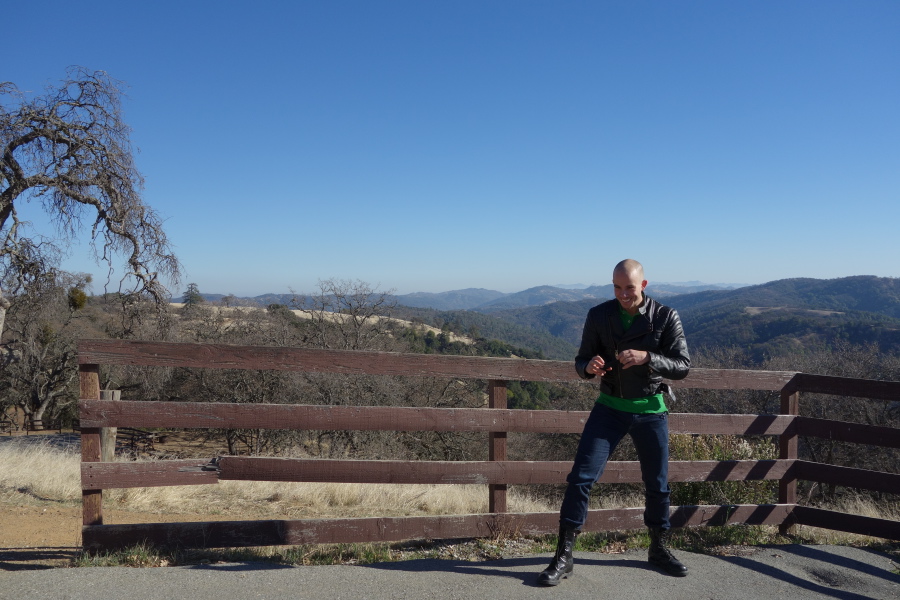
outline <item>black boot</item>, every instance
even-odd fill
[[[581,530],[560,526],[557,548],[554,556],[549,566],[539,575],[537,583],[543,586],[555,586],[559,584],[560,580],[567,577],[573,570],[574,561],[572,555],[576,538]]]
[[[667,547],[669,531],[658,528],[649,528],[651,542],[648,554],[648,559],[651,564],[660,568],[670,575],[677,576],[686,576],[688,570],[682,563],[675,558]]]

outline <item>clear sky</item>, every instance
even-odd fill
[[[643,261],[650,282],[760,283],[789,277],[900,276],[900,1],[707,0],[661,1],[472,0],[168,1],[30,0],[5,4],[0,78],[35,92],[62,79],[69,64],[105,71],[129,85],[124,109],[146,183],[144,199],[161,215],[186,273],[176,295],[194,281],[202,292],[243,295],[314,291],[322,278],[357,279],[400,293],[479,287],[512,292],[543,284],[608,283],[614,262],[629,257]],[[98,273],[83,248],[76,248],[66,268]]]

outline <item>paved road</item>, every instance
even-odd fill
[[[288,567],[259,563],[137,569],[121,567],[0,572],[0,600],[152,599],[157,600],[296,599],[444,599],[474,600],[485,597],[526,599],[539,598],[642,600],[757,600],[777,597],[785,600],[826,599],[900,599],[900,575],[890,556],[870,550],[837,546],[760,546],[745,551],[741,556],[719,557],[679,552],[692,571],[687,578],[671,578],[647,567],[644,551],[633,551],[620,555],[576,553],[576,572],[555,589],[534,586],[535,575],[549,562],[549,554],[477,563],[439,560],[418,560],[362,566]]]

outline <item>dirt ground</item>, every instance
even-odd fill
[[[78,555],[81,549],[81,535],[82,511],[80,503],[29,499],[28,504],[0,502],[0,570],[36,569],[68,566],[72,558]],[[182,522],[226,520],[232,518],[221,514],[213,515],[158,513],[148,513],[118,510],[104,507],[103,514],[105,524],[126,523]],[[168,436],[166,443],[157,444],[157,450],[177,456],[213,456],[224,451],[200,438],[181,433]],[[48,431],[30,433],[31,437],[63,435]]]
[[[50,503],[42,503],[38,505],[19,505],[0,503],[0,570],[36,569],[68,566],[73,558],[79,554],[81,546],[81,505],[73,506]],[[104,522],[108,524],[123,523],[182,522],[225,520],[231,518],[223,515],[188,515],[149,513],[115,510],[104,508]]]

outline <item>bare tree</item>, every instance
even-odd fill
[[[72,67],[59,87],[50,87],[41,95],[29,97],[10,82],[0,82],[0,274],[7,282],[35,267],[53,263],[47,258],[59,245],[65,247],[78,235],[85,220],[91,221],[91,241],[97,263],[107,264],[112,275],[114,263],[122,256],[126,267],[119,280],[120,291],[150,297],[160,304],[168,300],[163,280],[178,281],[180,266],[170,247],[159,217],[141,198],[143,179],[135,166],[128,127],[122,119],[120,83],[101,71],[92,72],[80,67]],[[16,206],[31,200],[38,200],[56,225],[56,243],[50,243],[29,233],[26,222],[19,219]],[[6,304],[0,289],[0,312]],[[0,314],[0,333],[4,325]]]
[[[329,279],[319,282],[319,293],[308,297],[295,296],[292,301],[293,305],[306,311],[313,324],[317,339],[316,346],[323,348],[365,350],[382,350],[384,342],[390,342],[393,338],[387,335],[390,315],[396,303],[392,298],[392,290],[383,292],[362,281]]]
[[[89,281],[89,276],[50,270],[28,284],[26,290],[11,307],[8,327],[9,351],[0,354],[0,407],[16,406],[34,427],[48,416],[58,415],[71,407],[77,398],[76,338],[91,332],[92,319],[82,319],[88,298],[83,290]]]

